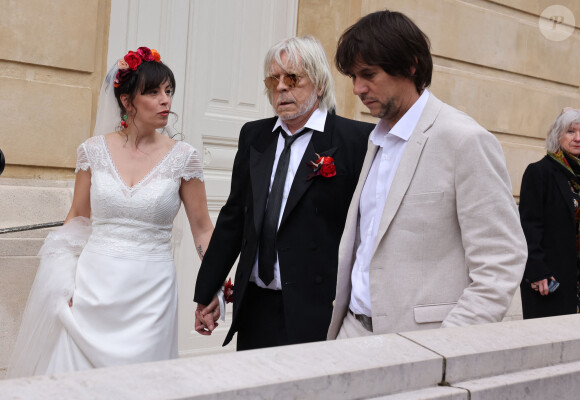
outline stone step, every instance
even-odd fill
[[[512,300],[512,302],[503,320],[504,321],[520,320],[523,319],[522,306],[521,299],[520,288],[518,287]]]
[[[1,323],[0,334],[0,379],[3,375],[12,351],[30,289],[36,273],[39,263],[39,257],[32,256],[14,257],[8,257],[4,256],[0,258],[0,305],[0,319]]]
[[[41,180],[0,178],[0,218],[0,228],[28,225],[49,222],[62,221],[66,216],[72,202],[74,181],[59,181]]]
[[[20,238],[8,238],[0,238],[0,257],[29,256],[36,256],[41,247],[44,242],[44,237]]]
[[[47,234],[58,228],[44,228],[42,229],[0,234],[0,379],[4,376],[6,367],[13,348],[28,295],[40,261],[36,255],[41,247]],[[61,221],[66,217],[72,201],[74,181],[57,181],[45,180],[0,178],[0,229],[5,228]]]

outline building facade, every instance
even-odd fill
[[[580,6],[577,0],[495,0],[173,0],[155,2],[143,0],[61,0],[49,2],[41,0],[11,1],[1,1],[0,32],[0,146],[6,157],[6,168],[0,180],[0,228],[64,219],[70,201],[77,146],[91,135],[102,78],[116,59],[141,45],[156,48],[175,73],[178,84],[172,109],[180,116],[173,126],[203,155],[209,209],[214,221],[229,192],[229,181],[240,128],[245,122],[273,115],[262,86],[263,57],[271,44],[288,36],[310,34],[321,40],[331,61],[334,56],[337,40],[344,30],[362,16],[380,9],[398,10],[410,16],[430,38],[434,60],[434,74],[430,90],[440,99],[467,113],[497,136],[503,146],[516,200],[524,167],[544,156],[544,139],[550,124],[564,106],[580,107]],[[181,211],[175,222],[174,246],[180,286],[180,351],[182,355],[219,351],[226,327],[222,326],[209,338],[199,336],[193,330],[193,285],[199,265],[185,216]],[[5,329],[0,352],[0,370],[4,366],[34,272],[33,264],[18,271],[23,255],[15,250],[11,253],[0,235],[0,285],[8,289],[0,292],[0,303],[7,305],[0,312]],[[362,103],[352,93],[352,83],[333,68],[339,115],[374,122]]]

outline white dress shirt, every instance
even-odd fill
[[[370,296],[369,273],[369,266],[386,200],[392,183],[407,143],[423,111],[430,93],[425,89],[421,96],[394,126],[388,132],[383,121],[380,121],[372,132],[369,139],[374,145],[379,146],[363,188],[360,199],[359,206],[360,217],[358,226],[360,239],[351,275],[352,286],[350,308],[355,314],[363,314],[372,317]]]
[[[327,114],[327,110],[318,108],[313,113],[303,128],[299,129],[295,134],[299,133],[303,130],[310,130],[294,141],[291,147],[291,153],[288,170],[284,187],[283,195],[280,213],[278,221],[279,226],[296,172],[299,167],[305,151],[311,139],[313,130],[319,131],[323,135]],[[249,281],[255,282],[259,287],[277,290],[281,290],[280,268],[277,258],[274,267],[274,278],[269,285],[265,285],[260,279],[258,275],[258,257],[257,254]],[[269,190],[271,190],[279,158],[285,144],[284,138],[280,132],[278,139],[276,153],[271,175]],[[273,128],[273,132],[277,130],[280,125],[290,137],[292,134],[284,121],[279,118]],[[255,212],[260,212],[256,209]]]

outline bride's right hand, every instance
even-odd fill
[[[219,301],[215,295],[214,298],[210,304],[206,306],[202,304],[198,304],[195,313],[195,330],[199,333],[203,335],[211,335],[212,331],[219,325],[217,321],[220,315],[220,310]]]

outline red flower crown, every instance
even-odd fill
[[[144,62],[152,62],[150,61],[161,62],[161,55],[154,49],[150,49],[146,47],[139,47],[136,52],[130,51],[121,59],[117,62],[118,70],[114,83],[114,87],[116,88],[122,85],[129,77],[132,72],[136,70]]]

